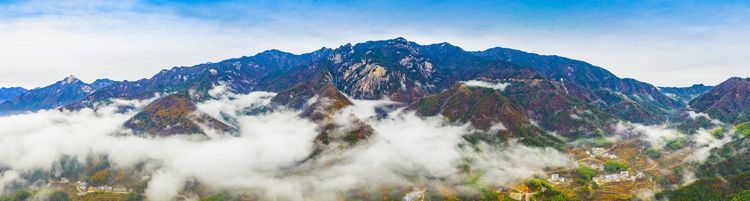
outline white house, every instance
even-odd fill
[[[403,198],[404,201],[423,201],[425,196],[424,194],[425,194],[426,189],[420,190],[415,188],[412,192],[407,193]]]

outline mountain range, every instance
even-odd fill
[[[72,75],[51,85],[45,87],[28,90],[19,90],[24,92],[7,98],[5,102],[0,103],[0,113],[14,113],[26,111],[34,111],[44,109],[50,109],[78,102],[94,92],[117,82],[106,79],[100,79],[90,84],[85,83]]]
[[[20,87],[6,87],[8,88],[2,87],[4,88],[0,88],[0,103],[1,103],[9,99],[11,99],[27,91],[27,89]]]
[[[469,123],[478,128],[488,130],[495,124],[503,124],[506,130],[496,131],[499,136],[512,137],[527,136],[528,143],[537,144],[551,143],[560,140],[548,134],[553,132],[565,138],[575,138],[599,136],[608,131],[607,123],[619,120],[648,124],[662,123],[685,110],[694,110],[731,123],[747,121],[748,113],[750,83],[749,79],[733,78],[715,87],[696,85],[684,88],[658,87],[631,78],[621,78],[603,68],[581,61],[558,56],[541,55],[507,48],[492,48],[482,51],[467,51],[447,43],[421,45],[402,38],[372,41],[355,44],[346,44],[334,49],[322,48],[313,52],[298,55],[271,49],[254,55],[185,67],[166,69],[149,78],[132,81],[116,81],[101,79],[89,84],[71,76],[48,86],[26,91],[18,88],[0,90],[4,102],[0,103],[0,113],[5,114],[56,108],[78,109],[114,98],[133,99],[147,99],[159,94],[190,94],[186,98],[193,102],[211,99],[208,90],[218,85],[225,85],[234,92],[270,91],[280,93],[274,100],[275,104],[295,108],[303,108],[307,100],[317,95],[326,95],[339,100],[343,105],[350,104],[350,99],[378,99],[387,98],[400,103],[424,116],[441,114],[451,121]],[[507,85],[503,90],[470,85],[468,81]]]
[[[586,62],[559,56],[537,54],[500,47],[479,51],[468,51],[447,43],[423,45],[400,38],[324,48],[304,54],[294,54],[276,50],[269,50],[253,55],[190,66],[165,69],[149,78],[132,81],[119,81],[100,79],[88,84],[71,75],[48,86],[28,90],[20,87],[0,88],[0,116],[43,110],[78,110],[108,103],[113,99],[149,100],[138,111],[120,108],[134,113],[122,125],[123,133],[148,138],[166,137],[187,134],[199,141],[220,135],[237,136],[240,130],[237,119],[224,114],[211,116],[198,109],[200,102],[223,99],[212,90],[219,86],[233,94],[246,94],[256,91],[275,92],[264,107],[238,110],[245,115],[294,110],[293,114],[315,123],[313,151],[302,162],[352,146],[374,135],[377,124],[353,115],[346,117],[346,125],[337,124],[337,113],[364,100],[386,100],[387,104],[376,108],[376,118],[386,117],[390,111],[405,111],[423,117],[439,116],[456,125],[466,125],[472,129],[462,138],[478,149],[477,140],[491,145],[514,141],[529,146],[567,152],[580,158],[577,169],[550,170],[560,177],[574,178],[578,198],[593,199],[588,191],[599,191],[598,195],[611,194],[613,186],[620,187],[621,182],[603,187],[589,182],[598,180],[585,175],[591,159],[605,164],[598,171],[618,175],[619,167],[612,168],[620,159],[626,170],[629,163],[638,174],[645,173],[659,177],[649,177],[647,188],[661,191],[654,195],[658,200],[726,200],[749,188],[750,130],[750,78],[733,77],[715,86],[697,84],[687,87],[660,87],[630,78],[621,78],[605,69]],[[655,129],[657,139],[630,140],[630,126],[644,130]],[[558,191],[549,183],[525,183],[542,189],[541,197]],[[693,154],[706,154],[700,163],[688,162]],[[696,177],[696,182],[682,182],[687,177]],[[658,145],[657,141],[666,141],[666,145]],[[597,150],[606,153],[595,156]],[[647,134],[642,138],[655,138]],[[608,150],[619,155],[609,155]]]
[[[660,91],[669,97],[673,99],[681,101],[687,104],[691,100],[713,88],[712,86],[708,86],[701,84],[696,84],[689,87],[659,87]]]

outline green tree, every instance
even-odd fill
[[[59,192],[55,192],[50,195],[48,200],[51,201],[69,201],[71,200],[68,195],[64,192],[63,192],[57,191]]]
[[[126,201],[142,201],[143,199],[142,195],[139,193],[129,193],[127,196]]]
[[[90,178],[92,183],[95,184],[102,184],[106,182],[110,174],[110,172],[108,169],[104,169],[97,172]]]
[[[675,150],[676,150],[680,149],[684,147],[684,144],[683,144],[686,139],[687,138],[681,137],[679,137],[679,138],[668,141],[667,146],[672,149]]]
[[[733,195],[732,196],[730,200],[731,201],[746,201],[750,200],[750,190],[745,190],[743,191],[742,191]]]
[[[15,201],[15,198],[12,196],[7,195],[5,196],[0,196],[0,201]]]
[[[610,173],[615,173],[620,171],[624,171],[628,170],[628,164],[624,162],[611,160],[607,160],[604,166],[605,171],[606,171]]]
[[[549,198],[550,201],[568,201],[568,199],[562,194],[558,194]]]
[[[593,169],[585,166],[579,166],[576,170],[576,175],[578,176],[577,181],[580,184],[585,184],[589,183],[592,179],[592,178],[596,176],[597,172]]]
[[[22,190],[15,193],[16,194],[0,196],[0,201],[23,201],[28,200],[31,196],[31,195],[28,191],[24,190]]]
[[[750,122],[745,122],[738,124],[735,126],[736,132],[736,134],[742,137],[750,136]]]
[[[225,196],[226,197],[224,193],[220,193],[207,197],[199,199],[202,201],[221,201],[225,200]]]
[[[724,134],[724,129],[722,127],[718,127],[718,128],[713,129],[709,131],[714,137],[719,138],[723,138]]]
[[[542,182],[544,182],[540,179],[535,178],[531,178],[526,181],[526,185],[533,191],[541,190],[543,186]]]
[[[31,194],[27,191],[23,190],[15,193],[15,200],[20,201],[24,201],[31,197]]]
[[[650,158],[656,159],[660,158],[661,154],[662,153],[658,150],[653,148],[649,148],[644,151],[644,154]]]
[[[548,190],[546,191],[540,192],[532,196],[533,199],[531,200],[536,200],[555,201],[567,201],[568,199],[567,197],[558,191],[552,190]]]

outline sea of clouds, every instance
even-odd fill
[[[447,123],[441,116],[420,117],[413,113],[399,109],[391,110],[385,116],[376,114],[376,108],[393,104],[387,100],[354,100],[354,105],[335,113],[331,121],[343,131],[356,119],[369,125],[375,130],[372,136],[350,147],[325,149],[315,157],[310,157],[316,149],[315,139],[319,134],[319,123],[300,117],[301,111],[279,108],[259,113],[248,113],[251,109],[269,106],[274,93],[258,92],[240,95],[231,93],[225,87],[217,87],[209,93],[216,98],[197,104],[198,110],[239,128],[239,135],[226,135],[216,131],[207,130],[208,140],[196,140],[187,136],[152,138],[134,136],[121,125],[152,100],[116,100],[110,104],[74,111],[46,110],[36,112],[0,117],[0,171],[0,192],[8,192],[11,186],[22,186],[35,182],[25,180],[24,175],[34,171],[48,171],[55,176],[53,164],[64,157],[76,158],[81,163],[93,156],[106,156],[114,168],[142,168],[148,179],[146,197],[151,200],[168,200],[185,193],[187,183],[199,183],[217,191],[255,192],[262,198],[292,200],[304,200],[310,198],[325,200],[336,200],[341,192],[390,186],[463,186],[465,179],[460,167],[467,161],[472,161],[471,167],[482,172],[481,179],[486,184],[506,184],[538,174],[544,174],[542,168],[570,166],[573,161],[566,155],[552,148],[533,148],[512,142],[505,145],[487,145],[467,146],[463,136],[475,131],[470,126]],[[135,108],[124,113],[120,108]]]

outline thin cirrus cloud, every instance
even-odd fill
[[[622,77],[630,77],[662,86],[685,86],[696,83],[716,84],[732,76],[750,77],[750,60],[745,56],[750,44],[744,36],[750,31],[749,5],[741,2],[662,1],[656,2],[610,1],[557,1],[552,3],[540,1],[505,1],[489,2],[457,1],[355,2],[333,1],[304,2],[248,1],[191,1],[178,3],[166,1],[0,1],[0,69],[0,86],[21,86],[29,88],[44,86],[71,74],[88,81],[104,77],[120,80],[132,80],[149,77],[162,69],[174,66],[185,66],[249,55],[269,49],[278,49],[294,53],[308,52],[324,47],[335,47],[347,43],[393,38],[401,36],[422,44],[448,42],[468,50],[481,50],[497,46],[519,49],[542,54],[554,54],[583,60],[605,68]]]

